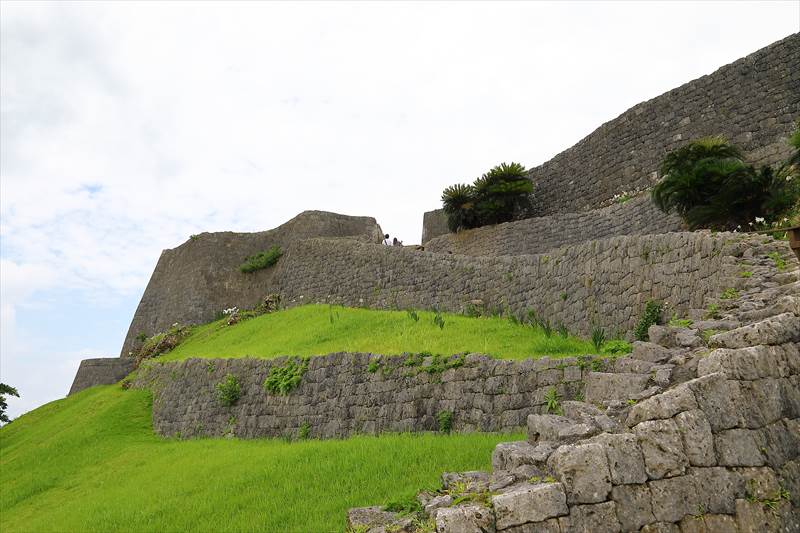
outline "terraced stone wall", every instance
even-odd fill
[[[295,438],[306,424],[311,438],[342,437],[356,433],[367,433],[438,430],[437,414],[445,410],[453,413],[452,426],[453,431],[509,431],[524,426],[528,414],[543,412],[545,391],[554,387],[560,398],[569,399],[582,394],[584,376],[590,366],[588,361],[580,363],[574,358],[559,360],[545,359],[516,362],[473,355],[465,356],[463,366],[438,372],[430,372],[432,359],[420,360],[409,366],[407,356],[386,357],[369,354],[340,353],[311,358],[299,386],[284,396],[264,391],[263,384],[271,368],[285,364],[286,359],[192,359],[182,362],[145,364],[138,370],[134,386],[154,390],[153,425],[158,433],[167,436],[216,436],[228,433],[244,438],[287,436]],[[225,407],[217,399],[216,385],[228,374],[236,376],[241,386],[241,397],[234,406]]]
[[[442,235],[427,241],[424,250],[441,253],[494,256],[544,253],[550,250],[563,246],[615,236],[677,232],[684,228],[678,216],[665,214],[656,208],[645,193],[620,204],[616,203],[601,209],[532,218]]]
[[[588,335],[595,324],[609,332],[629,333],[638,320],[648,299],[667,301],[670,309],[680,313],[702,306],[705,298],[718,295],[725,288],[737,282],[732,266],[742,246],[735,234],[674,233],[662,235],[624,236],[583,243],[553,250],[545,254],[508,257],[476,257],[421,252],[408,249],[317,239],[295,243],[281,260],[274,275],[274,290],[281,293],[288,305],[321,302],[377,308],[398,308],[437,309],[460,312],[477,299],[490,309],[500,307],[524,316],[530,309],[553,324],[563,323],[573,332]]]

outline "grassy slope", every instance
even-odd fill
[[[67,399],[56,401],[25,415],[0,430],[0,528],[3,532],[92,531],[342,531],[347,508],[385,502],[390,498],[412,496],[420,487],[435,486],[441,471],[487,469],[494,444],[522,436],[487,434],[453,435],[410,434],[290,443],[277,440],[237,440],[209,439],[182,441],[160,439],[151,432],[149,393],[109,386],[92,388]]]
[[[222,320],[198,327],[193,334],[174,350],[159,359],[164,360],[176,360],[191,357],[272,357],[280,355],[318,355],[341,351],[377,353],[391,355],[407,352],[428,352],[448,355],[468,351],[516,359],[542,355],[561,356],[590,354],[596,352],[590,342],[571,337],[563,338],[555,332],[548,338],[541,329],[515,324],[504,318],[471,318],[459,315],[444,314],[445,326],[441,329],[433,323],[434,313],[418,311],[419,321],[412,320],[405,311],[383,311],[315,305],[306,305],[258,317],[229,327]]]

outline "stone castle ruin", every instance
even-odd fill
[[[454,431],[494,431],[527,428],[527,440],[497,445],[492,458],[492,472],[445,473],[439,493],[420,493],[419,501],[438,532],[653,532],[800,531],[800,267],[787,243],[763,235],[685,231],[679,218],[659,212],[648,199],[659,161],[671,150],[697,137],[721,134],[743,148],[750,161],[770,165],[788,157],[786,141],[800,115],[800,34],[793,35],[627,111],[539,167],[531,169],[536,217],[449,234],[440,210],[424,214],[422,248],[380,246],[381,231],[375,219],[309,211],[275,229],[257,233],[204,233],[162,253],[130,326],[119,358],[86,360],[81,364],[70,394],[97,383],[116,383],[133,369],[139,334],[153,335],[175,324],[205,323],[226,307],[253,308],[266,294],[280,294],[285,306],[320,303],[399,309],[410,308],[463,312],[474,300],[518,314],[531,310],[586,336],[596,325],[610,332],[630,333],[649,300],[665,301],[667,313],[692,319],[688,326],[650,326],[648,342],[635,342],[631,355],[602,361],[588,357],[507,361],[472,353],[442,374],[368,371],[368,365],[401,366],[404,358],[345,352],[312,358],[299,386],[287,396],[266,395],[260,385],[271,368],[287,363],[285,358],[195,360],[141,365],[130,386],[153,390],[153,429],[162,435],[264,437],[294,435],[304,427],[311,437],[343,437],[357,433],[436,430],[436,413],[451,411]],[[416,531],[412,518],[373,507],[350,510],[348,521],[354,532]],[[237,269],[243,258],[278,244],[285,253],[274,267],[245,275]],[[223,408],[215,398],[215,386],[228,372],[240,377],[242,394],[236,406]],[[548,411],[546,395],[553,389],[562,401],[560,415]],[[625,190],[633,196],[622,204],[612,199]],[[724,297],[733,288],[738,298]]]

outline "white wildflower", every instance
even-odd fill
[[[755,217],[755,222],[758,223],[763,223],[765,222],[765,218],[761,217]]]

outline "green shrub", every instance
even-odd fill
[[[298,430],[298,440],[305,440],[309,438],[310,432],[310,425],[308,422],[304,422],[300,427]]]
[[[792,179],[792,167],[785,164],[776,169],[764,165],[758,169],[745,163],[739,150],[721,137],[710,137],[697,140],[668,154],[661,166],[662,179],[653,189],[651,195],[655,204],[664,212],[676,212],[683,218],[691,229],[706,228],[721,230],[749,229],[756,223],[769,225],[780,220],[800,203],[800,180]]]
[[[557,391],[555,387],[550,387],[552,388],[548,389],[544,396],[545,406],[545,413],[561,414],[560,398]]]
[[[263,384],[264,390],[269,393],[280,395],[287,395],[299,385],[303,376],[308,368],[309,360],[308,356],[301,358],[289,358],[282,366],[275,366],[271,368],[268,375]]]
[[[227,406],[232,406],[237,402],[240,396],[240,385],[238,380],[235,375],[228,373],[221,382],[216,385],[217,394],[217,398],[222,405]]]
[[[381,365],[381,363],[379,359],[374,359],[370,360],[367,367],[367,371],[370,373],[374,373],[378,371]]]
[[[606,335],[604,329],[596,326],[592,330],[591,340],[595,350],[599,352],[603,346],[606,341]]]
[[[447,218],[448,227],[452,232],[470,228],[510,221],[517,215],[530,208],[530,195],[533,189],[532,183],[527,177],[525,167],[518,163],[502,163],[474,181],[472,185],[458,184],[447,187],[442,194],[443,207]]]
[[[452,429],[453,419],[453,415],[452,411],[443,410],[437,413],[437,420],[439,431],[442,433],[450,433]]]
[[[655,325],[659,323],[661,319],[662,305],[659,301],[649,300],[646,304],[644,312],[634,330],[634,337],[640,341],[648,341],[649,339],[648,330],[651,325]]]
[[[743,278],[748,278],[752,277],[753,273],[752,271],[744,270],[739,273],[739,276]]]
[[[682,327],[687,328],[693,325],[693,321],[690,319],[679,319],[674,314],[668,323],[669,326],[676,327]]]
[[[722,299],[736,299],[740,296],[739,295],[738,291],[734,288],[726,288],[722,293],[720,297]]]
[[[628,342],[624,340],[620,339],[613,339],[613,340],[606,341],[601,350],[602,353],[614,356],[625,354],[632,352],[632,345]]]
[[[137,351],[133,354],[138,361],[155,357],[161,355],[170,351],[176,347],[186,338],[191,334],[193,328],[175,323],[165,332],[159,333],[145,340]]]
[[[243,264],[239,268],[242,273],[250,273],[273,266],[282,255],[281,248],[276,245],[272,245],[269,250],[256,254],[247,258]]]

